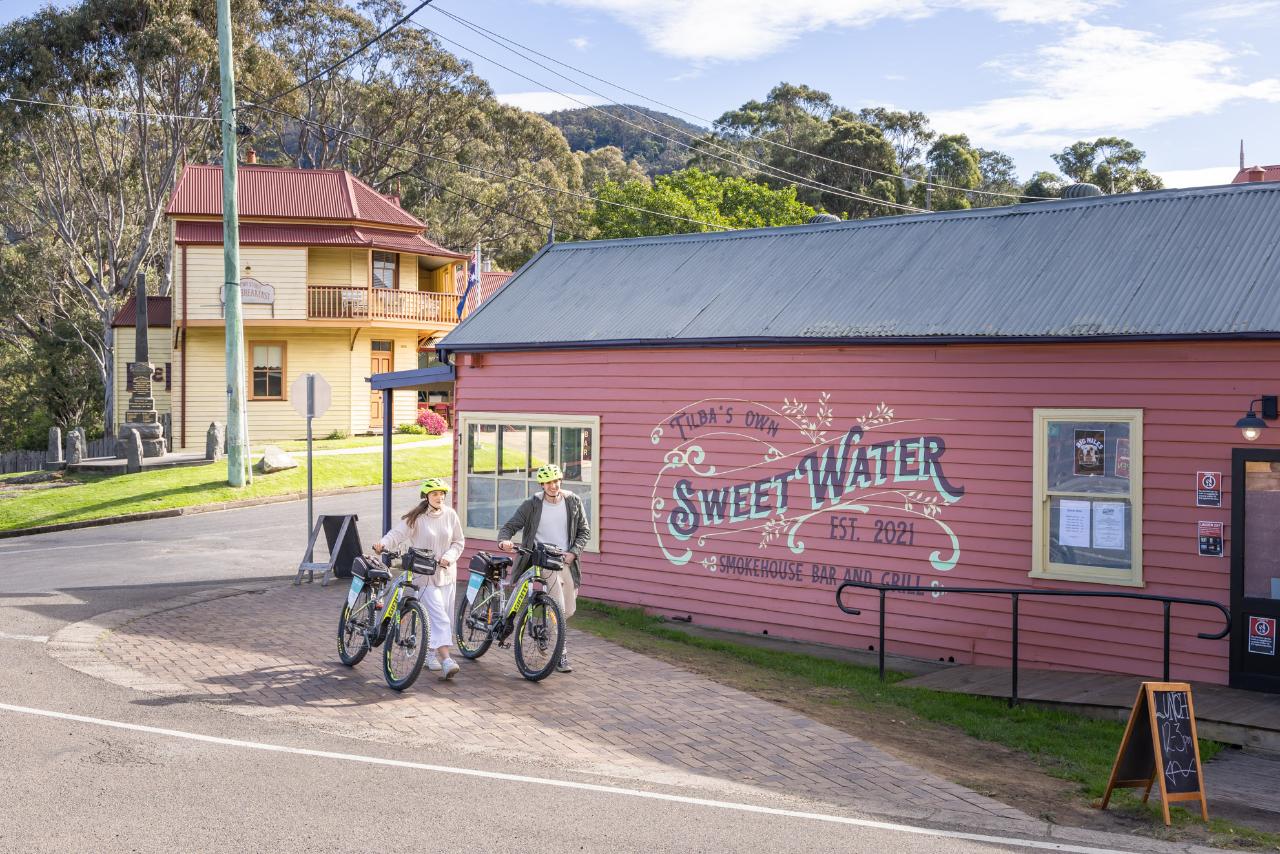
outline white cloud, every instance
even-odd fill
[[[1244,82],[1231,64],[1234,55],[1220,44],[1199,40],[1160,41],[1153,33],[1115,27],[1096,27],[1081,23],[1063,41],[1042,47],[1016,64],[1007,62],[997,65],[1025,86],[1021,94],[989,100],[968,108],[931,112],[934,126],[945,130],[964,129],[976,143],[1009,148],[1055,148],[1084,137],[1144,129],[1175,118],[1208,114],[1235,100],[1256,100],[1280,103],[1280,79],[1270,78]]]
[[[582,51],[586,49],[590,44],[589,40],[585,37],[576,37],[569,40],[571,45],[577,50]]]
[[[1160,171],[1156,173],[1161,177],[1168,188],[1184,188],[1191,187],[1212,186],[1230,183],[1238,172],[1238,168],[1234,166],[1217,166],[1194,169]]]
[[[590,95],[573,93],[571,97],[549,92],[532,92],[502,93],[495,95],[497,101],[529,111],[541,113],[562,110],[583,108],[584,104],[593,106],[606,103],[605,99]]]
[[[883,19],[915,20],[948,10],[988,13],[998,21],[1014,23],[1051,23],[1072,22],[1101,7],[1112,4],[1112,0],[924,0],[793,0],[787,4],[771,0],[552,0],[563,5],[605,12],[641,34],[651,49],[670,56],[694,60],[746,60],[774,53],[801,35],[830,28],[863,27]]]
[[[1188,14],[1189,18],[1208,21],[1226,21],[1263,16],[1273,14],[1280,10],[1280,0],[1245,0],[1245,2],[1228,3],[1197,10]]]

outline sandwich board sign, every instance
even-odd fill
[[[1158,782],[1164,821],[1167,826],[1171,824],[1169,803],[1198,801],[1203,821],[1208,821],[1208,815],[1198,745],[1191,686],[1185,683],[1142,682],[1124,733],[1101,805],[1105,809],[1115,788],[1144,788],[1143,803],[1148,800],[1153,786]]]

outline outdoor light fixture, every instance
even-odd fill
[[[1274,420],[1280,417],[1280,396],[1270,395],[1264,395],[1252,401],[1246,415],[1237,421],[1235,426],[1241,429],[1245,439],[1251,442],[1256,440],[1261,434],[1261,430],[1266,427],[1265,420]],[[1254,404],[1261,404],[1261,417],[1255,411]]]

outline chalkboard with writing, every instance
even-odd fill
[[[1101,806],[1105,809],[1115,788],[1135,787],[1145,789],[1144,802],[1148,799],[1153,787],[1158,781],[1165,823],[1170,824],[1169,803],[1183,801],[1199,801],[1203,818],[1207,821],[1207,811],[1199,755],[1191,687],[1185,683],[1143,682],[1128,721]]]

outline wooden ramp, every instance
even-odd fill
[[[1203,683],[1192,683],[1199,734],[1204,738],[1271,751],[1280,751],[1280,694],[1268,694]],[[1126,720],[1142,677],[1087,672],[1053,671],[1019,668],[1019,700],[1038,704],[1067,706],[1090,716]],[[908,679],[898,684],[946,692],[1005,698],[1010,696],[1011,674],[1009,669],[981,666],[956,666]]]

